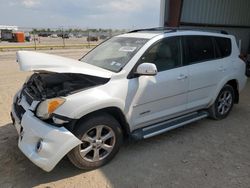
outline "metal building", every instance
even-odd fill
[[[182,27],[199,27],[211,29],[224,30],[231,34],[235,35],[239,43],[242,52],[246,54],[250,54],[250,0],[161,0],[161,13],[160,24],[161,26]]]
[[[18,27],[16,26],[12,26],[0,25],[0,40],[12,41],[11,40],[13,39],[13,31],[17,31],[18,29]]]

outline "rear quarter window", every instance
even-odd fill
[[[216,44],[218,47],[220,54],[220,55],[222,58],[227,57],[231,55],[232,47],[231,43],[231,39],[222,37],[214,37],[215,39]]]

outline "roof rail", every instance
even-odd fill
[[[154,27],[156,28],[151,28],[139,29],[130,31],[127,33],[131,33],[145,31],[164,31],[162,32],[169,30],[176,30],[179,28],[175,27]]]
[[[210,29],[206,27],[180,27],[179,30],[188,30],[197,31],[210,32],[219,33],[228,35],[228,32],[224,30]]]
[[[199,28],[193,27],[156,27],[154,28],[139,29],[130,31],[128,33],[140,32],[145,31],[161,31],[165,33],[168,32],[185,31],[191,30],[194,31],[212,32],[218,33],[225,34],[227,35],[229,33],[223,30],[219,30],[203,28],[204,27]]]

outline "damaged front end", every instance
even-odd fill
[[[55,166],[68,152],[81,143],[81,141],[71,132],[77,120],[64,116],[53,113],[67,100],[67,96],[107,83],[111,77],[110,73],[104,70],[96,68],[78,61],[55,56],[32,52],[18,52],[18,62],[22,71],[34,71],[33,75],[25,82],[22,88],[14,97],[11,113],[13,123],[16,128],[19,135],[18,146],[23,153],[34,163],[45,171],[51,171]],[[36,62],[32,61],[36,58]],[[66,109],[70,111],[72,109]]]
[[[66,121],[58,120],[53,121],[52,113],[65,102],[67,96],[87,89],[93,87],[107,83],[110,79],[112,74],[110,71],[72,59],[49,54],[25,51],[17,51],[17,61],[22,71],[32,71],[34,73],[24,84],[16,101],[14,101],[14,105],[20,120],[25,112],[19,102],[23,98],[25,99],[25,103],[29,110],[33,112],[36,117],[48,123],[60,123],[60,127]]]
[[[34,73],[26,83],[24,84],[23,89],[23,93],[28,95],[29,100],[30,98],[30,103],[34,100],[38,101],[42,101],[46,99],[49,99],[57,97],[63,97],[95,86],[102,85],[108,82],[110,80],[107,78],[103,78],[86,75],[81,74],[67,73]]]
[[[28,80],[24,85],[20,96],[24,96],[28,104],[30,105],[34,102],[33,107],[34,105],[34,114],[40,119],[46,122],[56,126],[65,126],[69,130],[71,130],[73,126],[74,120],[69,118],[54,114],[54,111],[62,105],[65,101],[65,97],[72,94],[100,85],[102,85],[108,82],[110,78],[103,78],[92,76],[80,74],[68,73],[49,73],[44,72],[42,73],[34,73]]]

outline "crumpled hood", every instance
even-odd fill
[[[111,78],[112,74],[113,73],[109,71],[80,61],[55,55],[52,55],[48,54],[29,51],[18,51],[17,54],[17,61],[20,67],[21,72],[22,71],[46,72],[67,73],[77,73],[82,74],[99,77],[106,78]]]

